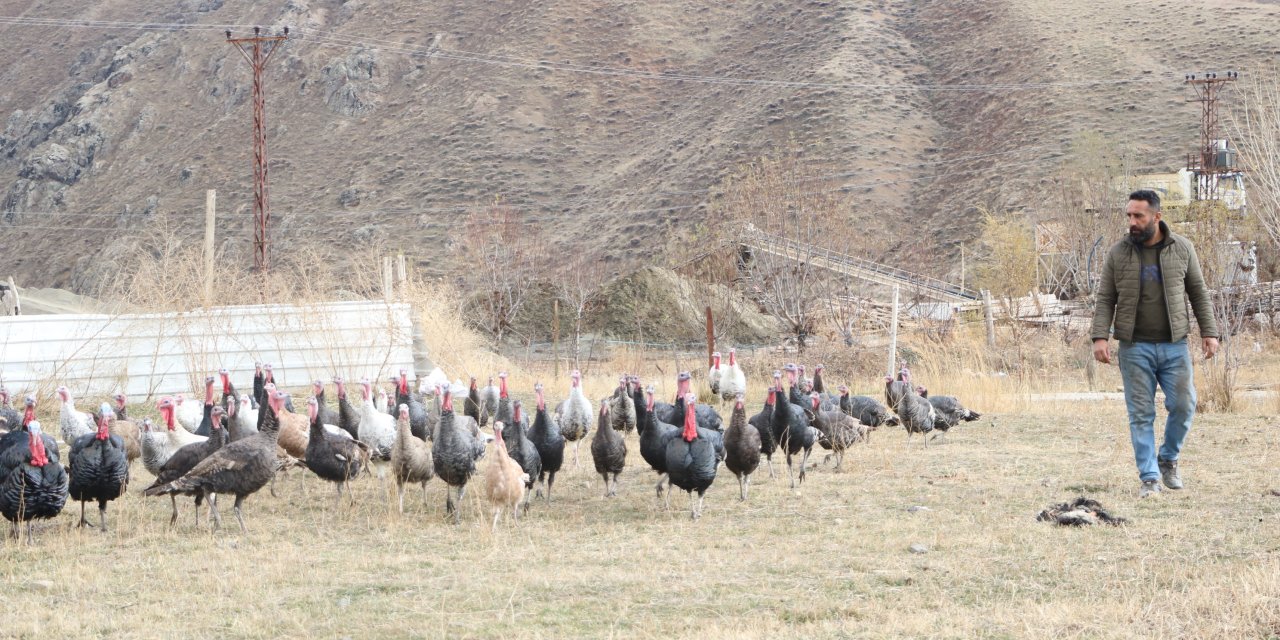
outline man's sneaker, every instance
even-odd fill
[[[1163,484],[1170,489],[1179,490],[1183,488],[1183,484],[1180,477],[1177,467],[1177,460],[1166,460],[1160,459],[1158,463],[1162,478]]]
[[[1147,481],[1143,481],[1139,490],[1138,495],[1139,498],[1146,498],[1158,494],[1161,490],[1158,480],[1149,480]]]

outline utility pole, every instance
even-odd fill
[[[204,257],[204,303],[206,307],[212,306],[214,275],[215,229],[216,203],[216,190],[210,189],[206,191],[206,203],[205,232],[203,249]]]
[[[1236,152],[1221,132],[1218,109],[1221,94],[1227,83],[1236,81],[1239,77],[1236,71],[1228,71],[1221,75],[1215,73],[1189,74],[1184,77],[1184,83],[1190,86],[1196,95],[1187,101],[1201,103],[1200,146],[1196,153],[1190,154],[1187,160],[1187,166],[1195,176],[1191,197],[1193,201],[1220,199],[1220,178],[1241,171],[1236,165]]]
[[[283,30],[283,35],[263,36],[259,27],[254,27],[254,37],[233,38],[230,30],[226,31],[227,42],[235,46],[251,65],[253,72],[254,177],[255,181],[254,210],[255,221],[254,250],[255,269],[264,274],[269,268],[267,245],[267,227],[270,216],[268,192],[268,163],[266,145],[265,108],[263,85],[263,69],[273,54],[288,37],[289,30],[287,26]]]

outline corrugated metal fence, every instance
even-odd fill
[[[409,304],[363,301],[296,305],[265,305],[221,307],[176,313],[131,315],[88,314],[0,317],[0,377],[12,393],[46,393],[63,383],[79,396],[95,396],[122,391],[136,399],[201,389],[203,378],[227,367],[238,390],[249,391],[255,362],[273,363],[276,382],[283,387],[303,386],[315,379],[329,380],[337,373],[353,381],[363,376],[384,380],[404,368],[415,378],[411,314]]]

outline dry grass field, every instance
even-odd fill
[[[37,532],[34,543],[0,543],[0,637],[362,637],[1041,638],[1280,638],[1280,462],[1274,418],[1262,414],[1200,417],[1184,455],[1187,490],[1140,502],[1120,405],[1069,402],[1016,413],[998,413],[956,428],[945,442],[907,442],[902,429],[883,429],[849,455],[843,473],[835,473],[816,455],[807,482],[796,492],[787,487],[785,462],[776,461],[777,479],[758,471],[749,502],[738,502],[735,479],[722,468],[700,521],[690,521],[685,495],[674,495],[670,512],[657,507],[652,482],[633,435],[618,498],[605,499],[585,446],[576,469],[568,459],[553,504],[537,501],[526,519],[491,529],[478,478],[465,499],[461,526],[445,523],[443,485],[433,480],[424,503],[411,499],[403,517],[395,511],[393,483],[367,477],[354,484],[355,503],[334,504],[334,490],[306,472],[292,471],[277,482],[278,499],[264,491],[246,501],[247,535],[240,535],[224,501],[229,527],[216,534],[194,526],[189,500],[175,529],[168,528],[168,502],[138,495],[152,477],[136,464],[131,491],[110,507],[110,532],[72,529],[74,507]],[[1034,520],[1041,508],[1082,495],[1094,497],[1130,522],[1124,527],[1060,528]]]

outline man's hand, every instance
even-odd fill
[[[1095,339],[1093,342],[1093,353],[1095,360],[1103,364],[1111,364],[1112,359],[1108,339]],[[1216,339],[1214,348],[1216,349]],[[1207,350],[1207,341],[1206,348]]]
[[[1203,353],[1205,359],[1210,359],[1214,357],[1219,347],[1219,340],[1214,337],[1203,337]]]

